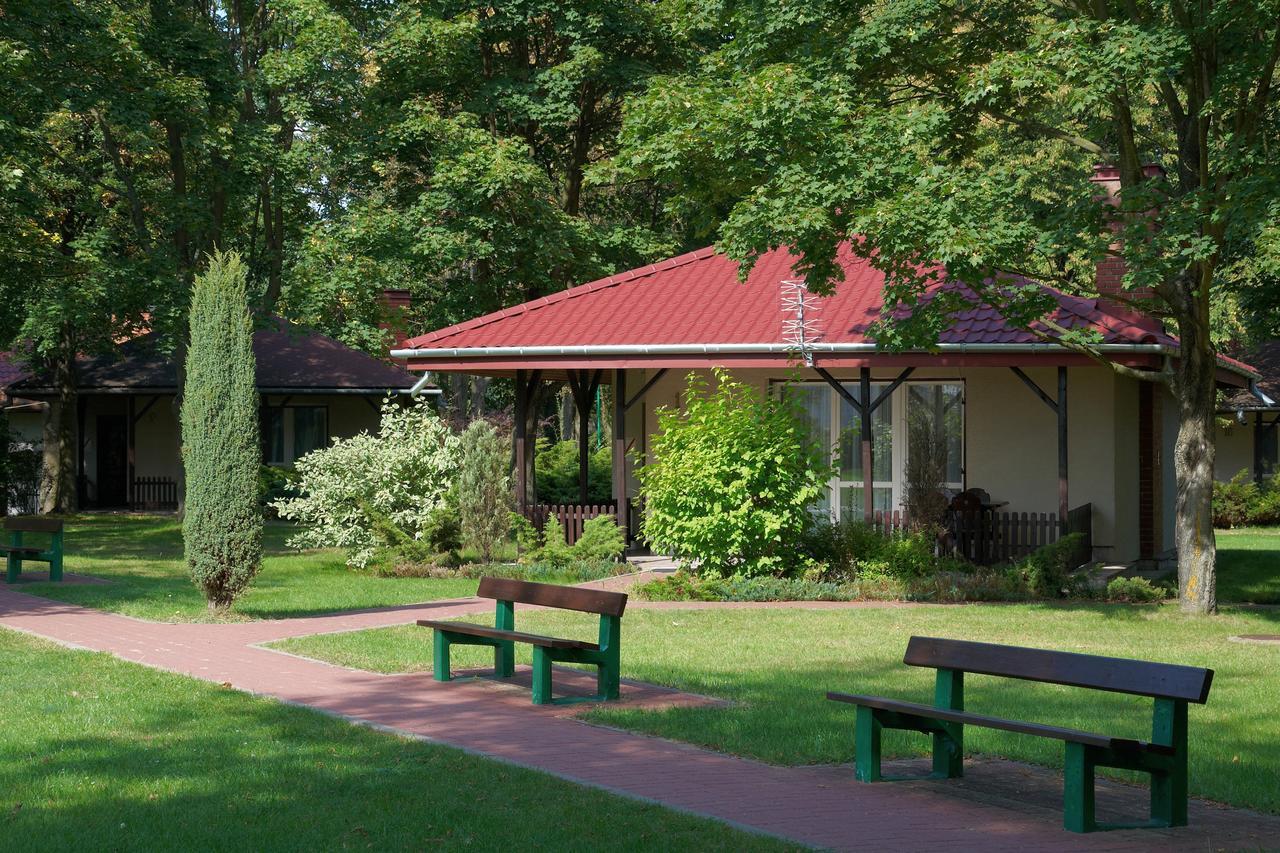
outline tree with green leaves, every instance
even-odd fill
[[[181,410],[186,497],[183,531],[186,562],[194,582],[203,591],[211,610],[225,610],[248,587],[261,565],[263,518],[258,499],[258,474],[261,462],[259,431],[259,399],[256,385],[252,317],[248,309],[247,275],[244,263],[236,253],[213,253],[207,270],[196,278],[192,293],[186,377]]]
[[[1182,607],[1201,613],[1215,610],[1215,543],[1211,520],[1216,363],[1215,308],[1238,296],[1260,257],[1264,281],[1276,264],[1257,248],[1275,245],[1280,209],[1280,113],[1276,102],[1280,7],[1275,0],[1190,4],[1177,0],[1019,0],[891,0],[839,3],[821,2],[799,5],[733,2],[694,9],[690,25],[721,36],[721,46],[692,73],[657,79],[628,111],[620,160],[624,170],[669,184],[674,190],[673,212],[727,208],[720,245],[746,265],[774,246],[791,245],[802,255],[796,270],[817,291],[828,291],[837,277],[835,250],[845,240],[887,274],[886,306],[913,305],[909,318],[884,316],[874,333],[886,348],[929,347],[963,302],[959,293],[921,300],[934,281],[935,262],[1015,323],[1132,379],[1166,385],[1177,405],[1175,542]],[[1097,296],[1096,264],[1116,257],[1125,261],[1124,292],[1112,297],[1166,322],[1182,341],[1179,354],[1158,370],[1137,370],[1111,361],[1091,333],[1061,328],[1050,320],[1051,298],[1028,278],[1074,295]],[[1109,199],[1091,179],[1098,162],[1114,166],[1120,187]]]
[[[496,549],[505,541],[510,528],[509,516],[514,504],[510,472],[510,448],[491,423],[479,419],[470,423],[460,436],[460,464],[455,487],[462,535],[464,544],[476,548],[485,562],[491,561]]]

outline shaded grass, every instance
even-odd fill
[[[190,580],[183,562],[181,522],[173,516],[90,516],[68,518],[65,536],[65,570],[111,580],[106,585],[72,585],[53,583],[22,584],[21,591],[62,601],[153,620],[182,621],[210,619],[203,596]],[[232,607],[233,618],[279,618],[413,603],[473,595],[478,581],[464,578],[385,578],[353,571],[345,565],[342,552],[334,549],[299,552],[284,547],[295,527],[275,521],[265,527],[263,567],[248,592]],[[47,568],[43,564],[31,563],[32,570]]]
[[[779,850],[792,848],[727,826],[439,746],[380,733],[311,711],[124,662],[105,654],[69,650],[0,629],[0,695],[5,695],[8,725],[0,742],[0,830],[5,850],[324,850],[357,847],[364,849],[596,849]]]
[[[827,689],[931,702],[933,672],[901,664],[908,637],[917,634],[1051,648],[1211,667],[1217,671],[1208,704],[1190,708],[1191,788],[1193,795],[1280,813],[1280,716],[1280,648],[1232,643],[1228,636],[1245,633],[1280,633],[1280,611],[1235,611],[1211,618],[1184,616],[1173,606],[1019,604],[893,607],[814,611],[796,609],[632,610],[623,619],[622,674],[627,677],[733,700],[732,707],[653,710],[601,708],[587,712],[590,720],[784,764],[850,762],[853,754],[853,709],[824,699]],[[1149,699],[971,675],[965,686],[969,710],[1142,739],[1150,738],[1152,703]],[[409,626],[293,639],[276,644],[278,648],[352,667],[388,672],[428,670],[431,663],[430,631]],[[971,727],[966,732],[966,751],[1061,768],[1062,743]],[[594,619],[540,610],[516,615],[520,630],[592,638]],[[925,755],[928,743],[924,736],[890,731],[885,738],[885,756]],[[492,664],[482,650],[455,648],[457,666]],[[519,656],[528,663],[528,646],[517,646]]]
[[[1247,602],[1280,604],[1280,528],[1243,528],[1216,531],[1218,553],[1217,564],[1217,591],[1219,600],[1225,602]]]

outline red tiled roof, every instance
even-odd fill
[[[762,255],[743,284],[736,279],[740,265],[709,247],[681,256],[570,289],[408,340],[405,348],[442,348],[779,343],[783,340],[779,282],[794,277],[795,256],[783,248]],[[884,275],[844,245],[837,256],[846,276],[832,296],[819,300],[818,321],[824,343],[871,343],[866,330],[880,316]],[[1107,344],[1177,344],[1175,339],[1151,325],[1124,318],[1123,312],[1100,306],[1097,300],[1069,297],[1053,291],[1061,305],[1052,318],[1066,328],[1096,327]],[[1041,342],[1033,333],[1011,325],[992,308],[975,302],[975,307],[960,314],[939,342],[951,344],[1020,344]]]

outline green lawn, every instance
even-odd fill
[[[381,733],[303,709],[124,662],[105,654],[69,650],[0,629],[0,695],[5,696],[5,732],[0,741],[0,832],[5,850],[154,850],[511,849],[594,849],[782,850],[790,847],[719,824],[442,747]]]
[[[1185,617],[1173,606],[958,605],[815,611],[791,609],[693,611],[632,609],[623,620],[622,675],[733,700],[733,706],[649,711],[621,708],[590,711],[595,721],[784,764],[848,762],[852,759],[853,710],[824,699],[827,689],[932,701],[932,672],[901,665],[908,636],[923,634],[1209,666],[1217,671],[1208,705],[1191,707],[1191,784],[1194,795],[1280,813],[1280,787],[1275,783],[1280,757],[1280,648],[1229,642],[1228,635],[1280,632],[1280,611],[1234,611],[1212,618]],[[1143,739],[1150,736],[1151,702],[1133,697],[972,676],[965,689],[969,709]],[[430,669],[430,635],[424,628],[403,627],[296,639],[276,644],[292,652],[354,667],[389,672]],[[968,750],[1060,767],[1061,743],[974,728],[966,734]],[[518,614],[518,629],[590,638],[592,620],[572,614],[533,612]],[[891,732],[885,739],[885,755],[925,754],[925,737]],[[454,647],[458,666],[485,661],[483,650]]]
[[[1218,551],[1218,597],[1220,601],[1230,601],[1280,604],[1280,528],[1244,528],[1246,529],[1216,531]]]
[[[189,580],[184,564],[180,521],[171,516],[92,516],[68,519],[65,537],[65,570],[111,580],[105,585],[23,584],[20,591],[151,620],[182,621],[210,618],[201,593]],[[247,594],[233,606],[233,615],[243,618],[275,618],[412,603],[472,595],[478,581],[463,579],[383,578],[353,571],[344,564],[342,552],[335,550],[296,552],[283,545],[294,528],[283,522],[266,526],[264,566]],[[37,570],[47,567],[34,562],[27,566]]]

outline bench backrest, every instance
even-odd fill
[[[903,660],[906,665],[937,668],[1161,698],[1189,701],[1202,704],[1206,702],[1213,676],[1212,670],[1197,667],[985,643],[912,636]]]
[[[4,518],[4,530],[11,531],[45,533],[59,533],[63,531],[64,522],[60,519],[31,516],[15,516]]]
[[[476,595],[485,598],[619,617],[623,614],[627,600],[627,594],[599,590],[490,577],[483,577]]]

